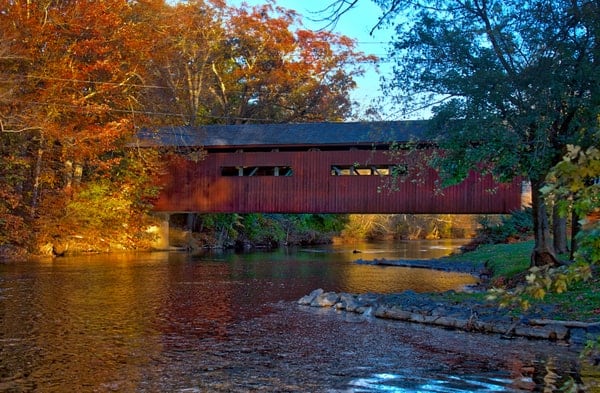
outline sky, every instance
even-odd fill
[[[358,50],[368,55],[373,54],[382,59],[377,70],[369,65],[364,76],[356,79],[358,87],[351,95],[352,100],[358,102],[361,108],[367,109],[372,100],[382,96],[379,80],[381,76],[390,72],[392,66],[382,58],[386,57],[387,45],[391,34],[389,30],[375,30],[371,36],[370,32],[376,24],[381,12],[380,8],[369,0],[363,0],[358,2],[357,6],[343,15],[333,30],[336,33],[345,35],[356,40]],[[300,14],[305,28],[315,30],[327,27],[327,22],[313,20],[323,17],[318,13],[334,0],[276,0],[277,5],[286,8],[295,10]],[[266,0],[228,0],[228,4],[232,6],[238,6],[245,2],[251,6],[265,4]],[[381,120],[395,120],[388,117]]]

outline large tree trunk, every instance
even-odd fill
[[[536,266],[559,265],[558,261],[555,255],[550,229],[546,205],[541,195],[540,190],[543,183],[541,180],[532,180],[532,203],[533,217],[535,244],[533,252],[531,256],[531,266]]]
[[[555,204],[553,207],[553,217],[552,221],[553,237],[553,241],[554,251],[559,254],[565,254],[568,252],[567,241],[567,220],[566,216],[560,216],[558,209]]]

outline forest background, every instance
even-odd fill
[[[131,146],[131,138],[140,127],[180,125],[337,121],[345,120],[353,112],[349,93],[355,86],[355,78],[364,72],[364,66],[377,60],[355,50],[355,42],[347,37],[327,32],[303,29],[297,13],[273,5],[229,7],[222,1],[194,1],[172,4],[159,0],[133,1],[112,0],[99,2],[15,1],[1,0],[0,5],[0,139],[0,249],[5,256],[22,253],[63,254],[70,245],[80,251],[98,251],[147,248],[154,238],[145,230],[154,224],[154,218],[148,214],[159,189],[154,182],[169,154],[185,154],[192,160],[201,159],[202,152],[193,150],[163,151],[140,150]],[[208,217],[215,222],[238,218]]]
[[[185,154],[190,160],[201,160],[201,150],[154,151],[134,149],[129,142],[137,129],[144,126],[329,121],[342,121],[353,114],[349,93],[356,85],[355,78],[378,59],[359,53],[353,40],[325,31],[304,30],[296,13],[270,4],[254,7],[229,7],[220,0],[168,4],[158,0],[86,2],[16,1],[0,0],[0,136],[2,140],[0,162],[0,248],[6,255],[25,251],[61,255],[71,243],[89,251],[145,248],[153,238],[144,230],[154,223],[148,213],[158,189],[153,181],[170,154]],[[598,119],[598,3],[591,1],[567,1],[516,3],[481,0],[466,3],[447,1],[417,3],[380,0],[384,15],[376,24],[390,23],[396,30],[389,57],[395,61],[394,73],[384,83],[384,91],[408,112],[428,104],[432,109],[436,141],[447,153],[432,160],[449,182],[460,181],[470,167],[490,171],[501,180],[518,174],[533,180],[534,262],[555,263],[545,205],[548,199],[563,213],[573,210],[573,224],[584,218],[585,257],[596,261],[598,197],[596,179],[600,160],[597,147]],[[327,217],[294,217],[292,222],[319,222],[328,228]],[[233,226],[247,228],[265,217],[256,216],[245,223],[232,216]],[[357,0],[331,3],[352,6]],[[495,164],[485,168],[478,165],[484,161]]]

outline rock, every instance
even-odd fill
[[[343,293],[339,295],[339,299],[338,303],[334,306],[338,309],[345,310],[351,312],[355,312],[355,311],[359,306],[354,295]]]
[[[58,239],[54,241],[52,251],[53,255],[58,256],[64,256],[66,252],[67,252],[69,248],[69,244],[68,241]]]
[[[339,300],[339,295],[334,292],[328,292],[324,293],[320,293],[309,303],[313,307],[330,307],[335,305]]]
[[[321,288],[300,299],[297,303],[317,307],[333,307],[337,309],[387,319],[419,323],[463,330],[471,332],[492,333],[499,334],[507,338],[512,336],[567,342],[580,346],[584,344],[589,339],[597,339],[600,334],[600,323],[587,323],[575,321],[558,321],[547,319],[514,318],[497,308],[477,301],[464,301],[460,303],[443,303],[433,297],[408,291],[400,293],[385,295],[369,293],[356,295],[356,294],[325,292]]]
[[[534,327],[524,326],[519,326],[515,327],[514,334],[518,336],[533,338],[553,340],[563,340],[568,336],[568,330],[565,326],[547,325],[545,326],[538,326]]]
[[[303,305],[310,305],[314,301],[316,297],[321,295],[324,291],[324,290],[320,288],[314,290],[308,295],[305,296],[298,300],[298,304]]]
[[[362,306],[371,306],[378,302],[380,300],[381,296],[376,294],[368,293],[364,294],[361,294],[356,297],[356,301]]]
[[[376,308],[373,314],[377,317],[406,321],[411,318],[412,313],[404,310],[398,306],[391,306],[383,305]]]
[[[569,334],[569,330],[566,326],[558,325],[549,325],[549,326],[552,330],[552,331],[549,338],[552,340],[564,341],[564,340],[568,339]]]

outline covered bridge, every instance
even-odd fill
[[[195,127],[168,127],[141,130],[138,134],[138,145],[145,147],[167,147],[182,150],[182,154],[174,156],[162,181],[163,188],[154,206],[156,212],[241,213],[444,213],[451,214],[508,213],[521,207],[521,182],[498,184],[489,176],[481,176],[473,172],[462,184],[439,190],[436,169],[424,167],[424,158],[436,148],[424,138],[427,122],[421,121],[384,122],[218,125]],[[418,145],[417,149],[390,149],[391,142],[401,147],[407,144]],[[194,157],[198,156],[196,148],[201,148],[201,159],[190,159],[188,152],[194,151]]]

